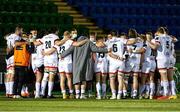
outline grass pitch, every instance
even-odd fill
[[[93,99],[81,100],[69,100],[71,99],[63,100],[62,98],[48,99],[35,99],[31,98],[21,99],[15,99],[5,98],[5,97],[1,95],[0,98],[0,110],[1,112],[8,111],[69,111],[67,112],[74,111],[72,112],[79,111],[83,112],[88,111],[92,111],[101,112],[108,111],[110,112],[115,111],[140,112],[138,111],[145,112],[150,112],[154,111],[159,112],[180,112],[180,99],[174,100],[165,100],[161,101],[157,100],[134,100],[130,99],[114,100],[97,100]]]

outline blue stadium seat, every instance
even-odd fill
[[[158,26],[165,25],[169,27],[171,26],[175,27],[180,26],[180,9],[179,4],[180,6],[180,0],[129,0],[67,0],[69,3],[73,5],[78,7],[81,12],[86,16],[90,17],[96,21],[98,26],[105,28],[109,30],[115,29],[116,30],[123,31],[124,29],[128,30],[128,28],[133,27],[139,29],[137,30],[142,32],[142,33],[148,29],[149,30],[155,31],[156,30]],[[179,28],[175,28],[173,33],[178,34],[179,30],[178,32]]]

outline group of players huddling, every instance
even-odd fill
[[[127,36],[124,32],[118,37],[115,32],[109,33],[106,38],[96,36],[94,33],[90,34],[89,39],[84,40],[79,42],[75,41],[77,37],[78,38],[76,29],[70,32],[65,30],[62,41],[59,39],[57,31],[51,32],[40,37],[42,38],[37,38],[37,30],[32,30],[28,36],[27,42],[33,42],[36,47],[35,51],[31,56],[31,65],[33,70],[36,77],[35,88],[34,94],[35,98],[46,98],[44,97],[53,98],[52,92],[54,84],[54,77],[58,74],[60,81],[60,88],[64,99],[70,98],[83,99],[87,98],[85,94],[85,89],[78,89],[73,87],[72,80],[73,75],[72,72],[73,67],[72,66],[73,59],[72,58],[72,54],[62,58],[61,54],[65,51],[71,46],[79,47],[83,45],[88,41],[92,41],[97,47],[106,47],[109,52],[107,53],[93,53],[91,54],[94,61],[94,69],[96,85],[96,99],[107,99],[106,92],[109,83],[112,94],[111,99],[120,99],[128,97],[127,91],[130,91],[130,97],[139,99],[146,98],[153,99],[157,96],[162,96],[157,99],[177,99],[175,82],[173,78],[173,68],[175,64],[176,58],[175,56],[174,43],[178,40],[173,36],[168,35],[168,29],[165,27],[159,27],[154,35],[150,31],[145,34],[138,34],[135,29],[130,29]],[[12,56],[6,60],[7,64],[7,70],[5,83],[6,91],[7,97],[20,98],[22,94],[16,94],[13,92],[14,78],[14,57]],[[15,33],[10,35],[6,36],[7,44],[7,53],[11,51],[16,45],[16,41],[22,38],[23,28],[16,28]],[[48,92],[46,97],[45,92],[47,83],[48,85]],[[157,79],[156,75],[159,75],[154,71],[158,71],[161,77]],[[66,91],[66,79],[67,81],[67,85],[69,92]]]

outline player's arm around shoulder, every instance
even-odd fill
[[[79,47],[85,44],[90,40],[88,39],[84,39],[86,40],[78,41],[73,41],[72,44],[73,46],[78,47]]]
[[[155,39],[150,38],[152,37],[147,37],[147,42],[148,44],[151,48],[152,49],[156,50],[160,45],[160,37],[158,36],[156,36]]]
[[[137,39],[136,38],[132,38],[130,39],[126,39],[126,45],[132,45],[136,43],[137,41]]]
[[[54,45],[51,49],[45,52],[46,51],[42,50],[42,55],[44,55],[44,56],[53,54],[57,49]]]

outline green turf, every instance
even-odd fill
[[[166,100],[162,101],[156,100],[133,100],[129,99],[117,100],[97,100],[93,99],[81,100],[69,100],[71,99],[66,100],[62,100],[62,98],[50,99],[11,99],[1,96],[0,99],[0,111],[4,112],[5,111],[69,111],[82,111],[80,112],[89,111],[98,111],[96,112],[105,111],[132,111],[130,112],[138,111],[145,112],[149,111],[150,112],[154,111],[159,112],[174,112],[178,111],[180,112],[180,99],[174,100]]]

